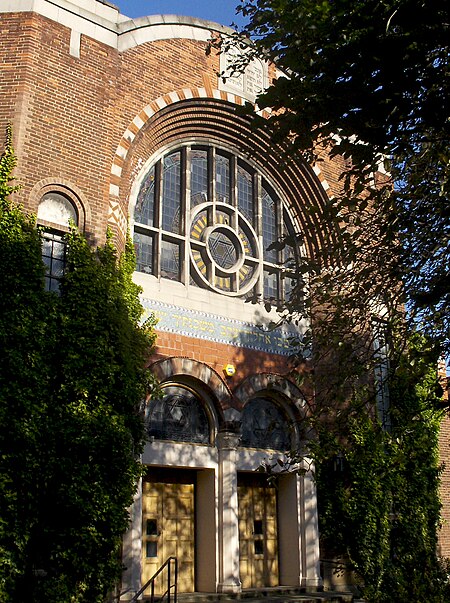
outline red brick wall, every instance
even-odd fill
[[[440,436],[440,460],[444,467],[441,477],[441,499],[443,503],[442,514],[442,527],[440,533],[440,538],[439,545],[441,555],[445,557],[450,557],[450,416],[447,414],[442,424]]]
[[[210,92],[218,86],[219,58],[214,52],[206,56],[206,43],[183,39],[166,40],[143,44],[122,53],[81,35],[80,59],[69,54],[70,30],[37,14],[0,14],[2,34],[0,44],[0,133],[8,120],[13,122],[15,148],[18,158],[17,174],[23,185],[20,198],[25,205],[36,211],[38,197],[29,198],[32,188],[42,180],[51,177],[76,185],[90,204],[92,218],[86,229],[98,242],[104,239],[109,201],[109,186],[112,180],[111,167],[115,152],[132,120],[151,102],[169,92],[203,87]],[[332,188],[336,186],[340,164],[325,173]],[[125,185],[121,202],[126,216],[129,187]],[[128,171],[125,183],[129,185],[132,172]]]
[[[158,332],[157,347],[152,361],[169,356],[178,356],[187,357],[207,364],[217,372],[224,379],[231,390],[235,389],[244,379],[252,374],[263,373],[275,373],[286,376],[290,369],[288,357],[234,346],[216,342],[188,337],[171,333]],[[233,364],[237,368],[234,377],[224,377],[223,369],[226,364]]]
[[[115,82],[119,70],[116,51],[82,36],[80,60],[69,55],[70,30],[36,14],[1,15],[2,41],[0,59],[3,85],[3,70],[7,75],[6,88],[11,90],[2,101],[0,112],[1,128],[9,119],[13,123],[15,148],[18,158],[17,175],[22,185],[20,196],[22,202],[28,206],[31,188],[42,179],[52,177],[70,182],[79,187],[89,201],[93,220],[86,229],[99,240],[104,238],[108,206],[108,183],[112,154],[112,138],[115,127],[113,117],[116,93]],[[18,71],[8,66],[8,56],[14,56],[19,65]],[[8,49],[3,43],[5,36],[11,45]],[[16,47],[22,49],[16,58]],[[14,83],[11,87],[11,76]]]

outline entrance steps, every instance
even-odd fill
[[[186,593],[178,594],[177,599],[177,603],[234,603],[239,600],[245,603],[357,603],[353,593],[348,591],[344,592],[325,591],[317,592],[303,592],[298,589],[287,587],[279,587],[277,588],[253,589],[246,590],[238,594],[208,593]]]

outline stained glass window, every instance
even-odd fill
[[[154,215],[155,183],[155,166],[152,166],[143,185],[140,190],[136,204],[135,213],[135,218],[136,222],[142,223],[150,226],[154,226]]]
[[[270,246],[278,240],[277,227],[277,217],[276,204],[275,200],[267,191],[263,189],[262,202],[262,206],[263,224],[262,228],[263,240],[263,249],[264,259],[269,262],[276,263],[278,262],[278,252],[274,249],[269,249]]]
[[[193,207],[208,200],[208,172],[207,151],[201,150],[193,150],[191,153],[191,183],[190,187],[191,197],[191,207]]]
[[[258,397],[250,400],[244,408],[242,419],[242,432],[241,445],[245,447],[249,447],[280,450],[285,452],[291,450],[291,444],[289,424],[284,414],[279,406],[269,398],[262,397]]]
[[[176,152],[164,158],[163,163],[163,184],[162,207],[162,228],[165,230],[178,233],[180,229],[181,193],[181,179],[180,152]]]
[[[238,167],[238,206],[240,210],[249,221],[253,224],[255,217],[252,175],[239,165]]]
[[[147,431],[149,436],[156,439],[208,444],[210,440],[210,433],[208,417],[205,409],[199,397],[189,389],[179,386],[171,386],[164,388],[164,395],[162,399],[152,401],[147,414]]]
[[[230,199],[230,161],[228,158],[221,155],[216,155],[216,197],[217,201],[225,203],[229,203]]]
[[[288,291],[284,289],[289,276],[289,290],[295,277],[295,262],[298,258],[298,252],[291,235],[295,232],[292,221],[274,189],[258,170],[248,162],[225,151],[211,146],[187,145],[170,152],[150,166],[142,182],[136,199],[134,235],[138,271],[151,274],[158,278],[182,281],[186,286],[194,285],[226,295],[245,298],[255,296],[270,301],[286,299]],[[290,234],[290,247],[284,252],[280,249],[267,249]],[[283,262],[288,257],[295,259],[287,265]]]
[[[161,255],[160,260],[161,272],[161,276],[173,280],[180,280],[180,255],[179,244],[165,240],[161,240]]]

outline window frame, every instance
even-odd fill
[[[273,261],[264,249],[263,214],[263,192],[267,193],[274,202],[276,241],[289,236],[292,240],[298,230],[295,219],[273,182],[251,158],[244,158],[238,150],[227,148],[215,142],[208,143],[203,140],[193,139],[165,147],[148,160],[135,184],[132,196],[134,201],[131,207],[133,237],[137,254],[137,271],[151,275],[159,280],[166,278],[180,282],[187,287],[194,286],[231,297],[244,298],[255,298],[277,304],[287,300],[292,287],[287,284],[286,279],[295,280],[298,276],[295,270],[285,265],[286,249],[281,249],[271,252],[278,255],[277,261]],[[214,224],[218,210],[222,206],[228,208],[231,225],[236,231],[238,220],[249,223],[244,227],[255,236],[257,253],[255,258],[249,255],[245,257],[246,272],[254,272],[257,277],[250,276],[251,286],[236,284],[236,280],[245,280],[240,275],[230,278],[230,290],[226,290],[226,285],[217,287],[215,271],[206,265],[207,277],[202,279],[192,253],[193,248],[202,249],[202,242],[193,241],[190,230],[194,218],[203,206],[208,212],[208,224]],[[159,209],[163,204],[163,162],[167,156],[180,152],[180,232],[170,232],[163,228]],[[207,190],[199,193],[208,199],[202,203],[191,204],[192,155],[194,151],[205,152],[207,160]],[[145,181],[154,169],[153,218],[146,223],[139,221],[136,210]],[[252,196],[254,208],[253,222],[246,217],[239,199],[239,173],[243,168],[250,176],[253,188]],[[217,156],[229,160],[230,178],[230,193],[228,203],[222,203],[217,197]],[[163,249],[171,245],[178,246],[178,274],[164,272],[161,260]],[[140,262],[141,254],[138,237],[151,237],[148,248],[152,266]],[[301,253],[300,244],[292,246],[296,264],[300,263]],[[219,268],[222,278],[227,275]],[[268,283],[269,278],[273,283],[271,288]],[[175,258],[173,266],[177,263]]]
[[[39,208],[46,200],[49,195],[53,194],[64,198],[70,206],[76,219],[75,225],[78,226],[80,219],[80,214],[78,204],[74,202],[70,195],[65,192],[62,192],[56,188],[43,191],[42,195],[39,202],[37,213],[37,228],[41,231],[42,245],[42,255],[43,261],[46,266],[46,271],[44,276],[45,290],[59,294],[60,286],[65,274],[67,255],[67,243],[64,238],[66,234],[70,231],[69,220],[67,224],[49,221],[39,216]],[[63,246],[63,258],[55,256],[53,252],[49,255],[44,255],[44,249],[45,241],[51,241],[59,243]],[[62,273],[57,275],[52,272],[53,261],[63,261]],[[43,258],[47,258],[48,262]]]

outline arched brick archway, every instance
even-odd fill
[[[331,191],[317,164],[313,167],[289,157],[282,158],[282,151],[273,145],[267,132],[251,129],[251,118],[235,110],[249,101],[232,93],[206,88],[188,88],[167,94],[148,104],[132,121],[124,133],[113,158],[110,180],[110,201],[108,219],[110,226],[121,238],[125,238],[128,226],[129,197],[132,184],[148,157],[166,145],[194,137],[198,141],[227,144],[237,152],[264,167],[265,171],[278,185],[285,198],[291,206],[290,211],[294,214],[307,241],[310,253],[320,243],[322,235],[317,216],[301,209],[310,204],[312,199],[321,208],[331,196]],[[280,170],[281,159],[284,165]],[[269,116],[262,112],[263,117]]]

